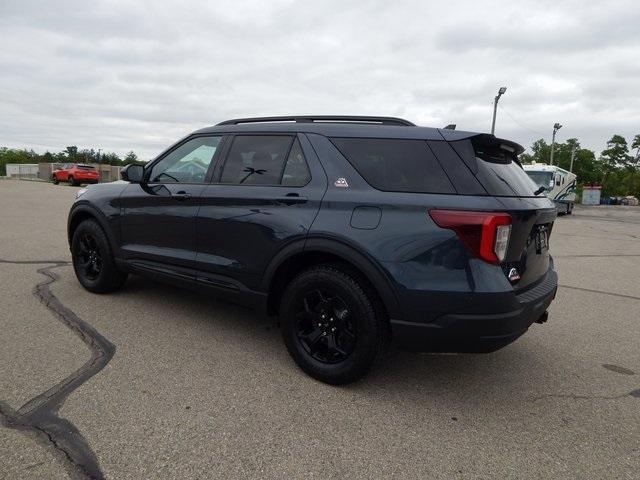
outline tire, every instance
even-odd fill
[[[569,204],[568,208],[567,209],[567,214],[570,215],[572,214],[573,206],[573,204]]]
[[[94,293],[106,293],[114,291],[120,288],[126,280],[128,274],[118,270],[106,235],[102,228],[95,220],[88,219],[81,222],[73,233],[71,249],[74,270],[79,281],[84,288]]]
[[[52,182],[54,185],[58,185],[59,183],[59,181],[56,176],[52,176]]]
[[[68,179],[68,184],[72,186],[75,186],[76,184],[75,180],[73,176],[69,176]]]
[[[280,304],[280,327],[284,342],[290,354],[301,369],[314,378],[329,384],[338,385],[353,382],[363,377],[384,354],[389,336],[387,320],[374,295],[366,292],[366,287],[356,277],[337,267],[329,265],[318,265],[302,272],[287,285]]]

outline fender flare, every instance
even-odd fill
[[[310,237],[305,240],[298,240],[284,247],[271,261],[265,270],[261,283],[261,291],[268,292],[271,283],[279,267],[286,261],[296,255],[303,253],[311,253],[315,252],[332,254],[355,266],[371,283],[380,297],[391,319],[401,320],[402,314],[398,297],[392,282],[388,275],[376,261],[360,252],[342,239],[322,237]]]
[[[116,258],[120,257],[120,248],[114,234],[113,229],[105,215],[95,207],[87,203],[82,203],[73,206],[70,211],[67,224],[67,234],[69,246],[71,249],[72,235],[71,228],[76,217],[81,214],[87,214],[97,221],[102,228],[106,235],[113,253]]]

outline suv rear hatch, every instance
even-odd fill
[[[512,225],[506,257],[501,265],[505,274],[515,289],[520,290],[540,280],[548,272],[550,261],[549,248],[549,238],[557,213],[555,207],[543,193],[537,196],[533,193],[539,189],[522,168],[517,157],[523,150],[520,145],[485,134],[470,135],[466,138],[448,142],[482,186],[488,195],[498,199],[504,206],[504,212],[511,216]]]

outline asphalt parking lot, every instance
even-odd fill
[[[357,384],[336,388],[318,382],[304,375],[287,355],[272,319],[195,294],[132,277],[122,291],[104,296],[87,293],[74,278],[66,238],[66,216],[77,189],[33,182],[0,181],[0,398],[5,425],[21,428],[0,428],[0,479],[30,479],[83,478],[66,453],[39,432],[10,421],[47,401],[55,387],[96,356],[56,311],[63,311],[98,331],[116,350],[103,369],[81,381],[57,407],[69,430],[77,429],[106,479],[175,478],[640,478],[640,207],[578,207],[572,216],[558,218],[550,241],[561,284],[546,325],[534,325],[525,336],[501,351],[486,355],[418,355],[392,350],[383,366]]]

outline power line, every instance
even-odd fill
[[[498,103],[498,107],[514,122],[521,127],[532,132],[542,136],[543,138],[545,134],[536,130],[533,129],[523,124],[517,120],[505,109],[499,104]]]

